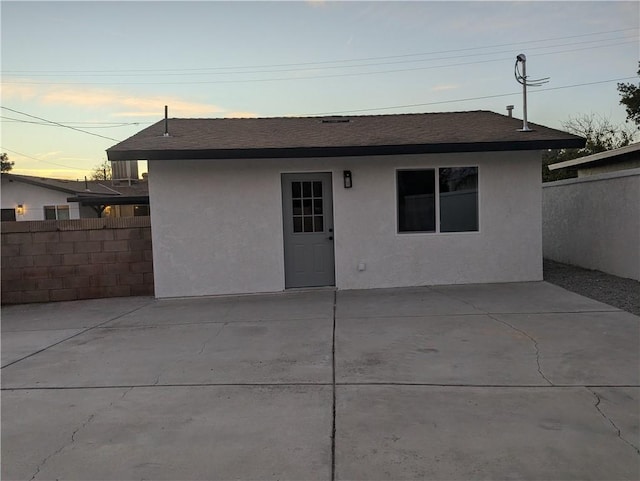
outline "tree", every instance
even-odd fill
[[[627,114],[627,120],[635,123],[640,128],[640,85],[637,86],[631,83],[618,83],[617,88],[621,96],[620,103],[625,106]],[[639,68],[637,73],[640,77],[640,61],[639,64]]]
[[[2,153],[0,156],[1,168],[1,172],[7,172],[11,171],[15,163],[11,161],[9,161],[7,153]]]
[[[94,167],[91,177],[92,180],[111,180],[112,176],[111,165],[109,161],[105,160],[100,164]]]
[[[615,125],[607,118],[593,114],[586,114],[573,117],[562,123],[563,129],[570,133],[586,138],[585,148],[577,149],[567,149],[551,150],[543,154],[542,178],[544,182],[576,177],[577,173],[577,168],[570,168],[553,171],[548,170],[548,165],[578,158],[626,146],[630,143],[636,133],[635,129],[625,125]]]

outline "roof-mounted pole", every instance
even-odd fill
[[[549,82],[549,77],[537,79],[528,80],[526,73],[526,58],[525,54],[519,54],[516,59],[515,68],[515,75],[516,79],[523,87],[523,127],[519,131],[533,131],[529,127],[527,121],[527,86],[540,86]],[[522,62],[522,73],[520,73],[518,64]]]
[[[168,137],[169,136],[168,125],[168,106],[165,105],[164,110],[165,115],[164,122],[165,128],[164,137]]]

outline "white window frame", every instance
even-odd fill
[[[71,219],[70,213],[71,214],[69,205],[44,205],[43,210],[44,220],[67,220]],[[53,210],[55,214],[55,219],[47,219],[46,214],[47,210]],[[67,217],[64,219],[60,219],[60,211],[67,211]]]
[[[395,221],[396,235],[404,236],[409,235],[470,235],[479,234],[481,230],[481,221],[480,217],[481,207],[481,198],[480,180],[481,170],[479,165],[475,164],[466,164],[464,165],[447,165],[416,167],[396,168],[394,171],[395,195]],[[477,219],[478,223],[477,230],[467,231],[441,232],[440,199],[440,169],[447,168],[477,168]],[[435,214],[435,231],[400,231],[399,220],[398,175],[400,171],[404,172],[411,171],[435,171],[435,177],[434,202]]]

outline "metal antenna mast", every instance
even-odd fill
[[[534,87],[540,86],[549,82],[550,77],[538,79],[528,79],[526,72],[526,58],[525,54],[519,54],[516,59],[514,72],[516,80],[523,86],[523,125],[522,129],[517,129],[521,131],[533,131],[529,127],[527,121],[527,86]],[[520,73],[519,64],[522,63],[522,73]]]

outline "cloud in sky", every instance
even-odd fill
[[[32,99],[37,96],[37,89],[35,86],[16,84],[18,83],[2,83],[2,95],[4,99],[10,99],[27,100]]]
[[[3,98],[8,99],[28,100],[38,102],[45,105],[62,105],[93,109],[102,109],[109,108],[111,117],[155,117],[162,116],[166,104],[169,108],[169,115],[173,117],[200,117],[223,116],[238,116],[237,112],[212,104],[187,101],[174,96],[146,95],[135,95],[113,89],[103,89],[84,87],[65,87],[10,84],[3,84]],[[250,112],[241,112],[242,116],[257,116],[257,114]]]
[[[437,85],[431,88],[432,91],[443,91],[452,90],[460,88],[460,86],[459,85],[449,84],[445,84],[441,85]]]
[[[135,96],[122,93],[115,90],[97,89],[67,89],[53,88],[40,97],[44,103],[74,105],[85,107],[112,107],[115,111],[112,115],[116,117],[125,117],[138,116],[142,117],[153,116],[158,116],[163,110],[164,105],[168,105],[172,116],[190,117],[195,116],[208,116],[222,113],[225,110],[215,105],[190,102],[173,97],[149,96]]]

